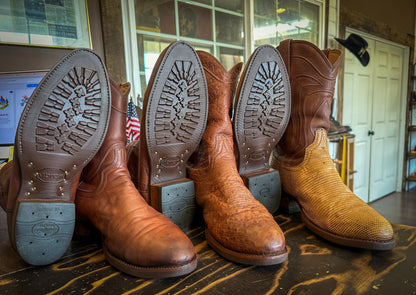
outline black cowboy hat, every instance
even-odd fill
[[[337,38],[333,38],[346,48],[357,57],[363,66],[367,66],[369,62],[370,58],[369,53],[366,51],[368,47],[368,45],[367,41],[357,34],[351,33],[346,40],[341,39]]]

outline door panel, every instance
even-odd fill
[[[370,175],[369,201],[375,200],[385,195],[395,191],[397,178],[398,153],[399,137],[399,120],[401,97],[400,79],[402,71],[401,67],[403,62],[403,49],[398,50],[393,46],[380,42],[376,42],[374,59],[375,73],[376,76],[374,86],[372,131],[374,131],[374,135],[372,139]]]
[[[401,91],[404,56],[404,49],[369,37],[364,37],[369,44],[368,51],[370,55],[370,64],[364,68],[349,51],[345,49],[344,88],[343,113],[343,124],[352,126],[352,131],[356,136],[355,156],[354,163],[357,172],[354,176],[354,192],[366,202],[375,200],[395,190],[397,181],[400,120],[400,113],[401,103],[403,99]],[[369,135],[369,131],[374,131],[374,135]]]
[[[369,173],[370,169],[370,140],[368,133],[371,127],[372,106],[373,88],[372,90],[373,78],[373,72],[360,64],[356,57],[346,50],[345,56],[344,83],[344,90],[347,89],[350,91],[344,91],[343,110],[347,116],[343,116],[343,123],[350,126],[355,136],[355,149],[354,170],[357,171],[354,175],[354,193],[366,202],[368,202]],[[370,40],[368,51],[372,56],[374,42]]]

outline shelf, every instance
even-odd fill
[[[411,174],[413,175],[408,176],[407,181],[410,181],[415,182],[416,180],[416,175],[415,174]]]
[[[408,127],[408,130],[411,131],[416,131],[416,126],[412,125]]]

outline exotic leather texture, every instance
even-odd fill
[[[303,218],[307,226],[316,233],[334,242],[349,246],[383,250],[391,249],[394,245],[392,226],[383,217],[354,194],[342,181],[329,155],[327,147],[327,133],[329,126],[330,110],[335,81],[340,60],[341,52],[337,50],[320,50],[311,43],[304,41],[284,40],[278,48],[289,70],[292,92],[292,112],[286,132],[273,155],[272,166],[279,170],[283,188],[287,193],[295,198],[300,205]]]
[[[327,144],[327,137],[325,129],[319,129],[316,133],[314,142],[306,148],[304,159],[302,163],[294,166],[284,158],[280,159],[277,165],[284,188],[287,193],[295,197],[302,209],[302,213],[310,220],[323,229],[342,236],[356,239],[381,241],[385,240],[389,240],[393,238],[393,231],[390,223],[377,212],[354,194],[342,181],[329,155]]]
[[[126,272],[134,274],[135,267],[174,267],[184,265],[195,259],[195,251],[193,245],[186,235],[167,218],[149,206],[133,185],[126,164],[126,137],[125,128],[127,101],[127,97],[121,93],[114,82],[110,81],[112,94],[112,105],[110,123],[107,135],[98,153],[84,169],[83,179],[78,188],[76,199],[77,216],[90,221],[103,235],[104,246],[111,255],[125,262],[126,269],[119,268]]]
[[[269,213],[251,194],[244,184],[238,173],[233,148],[233,132],[229,113],[239,73],[241,69],[241,64],[237,64],[228,73],[216,58],[208,53],[199,50],[198,54],[204,68],[208,85],[209,107],[207,127],[204,133],[196,159],[196,163],[190,170],[189,177],[194,181],[195,187],[196,201],[203,209],[203,214],[206,224],[206,229],[214,239],[224,247],[237,252],[264,255],[285,251],[285,241],[282,231]]]
[[[328,50],[322,51],[311,43],[305,41],[288,39],[281,42],[278,48],[288,70],[292,93],[292,102],[290,120],[285,133],[279,142],[279,146],[285,155],[289,157],[294,161],[301,162],[306,148],[309,145],[314,141],[315,132],[322,128],[328,131],[329,127],[330,108],[333,97],[335,83],[337,74],[341,59],[341,51],[337,50]]]

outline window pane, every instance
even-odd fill
[[[202,3],[208,5],[212,5],[212,0],[194,0],[192,1]]]
[[[224,47],[219,47],[218,46],[217,51],[219,58],[218,58],[220,62],[221,62],[225,69],[229,70],[236,64],[243,61],[243,50],[235,49]]]
[[[218,42],[227,43],[235,45],[244,45],[243,38],[243,18],[241,17],[217,11],[215,15],[216,17],[216,36]]]
[[[148,36],[140,35],[140,34],[136,36],[138,41],[139,63],[139,67],[142,92],[140,93],[144,93],[152,72],[154,66],[160,54],[168,45],[176,40],[170,39]]]
[[[180,36],[201,39],[208,40],[212,40],[212,17],[211,10],[193,5],[188,4],[180,2],[178,3],[179,19],[179,26]]]
[[[221,8],[229,10],[240,13],[243,13],[243,1],[241,0],[228,0],[224,1],[217,1],[215,2],[215,6]]]
[[[163,1],[163,3],[159,3],[158,1],[148,0],[135,0],[135,5],[136,25],[137,29],[161,33],[172,34],[176,34],[175,27],[174,0]]]
[[[320,6],[306,1],[298,0],[256,0],[254,6],[254,29],[253,34],[255,46],[266,44],[278,45],[280,41],[290,38],[295,39],[301,39],[309,41],[318,45],[319,37],[319,16]]]

